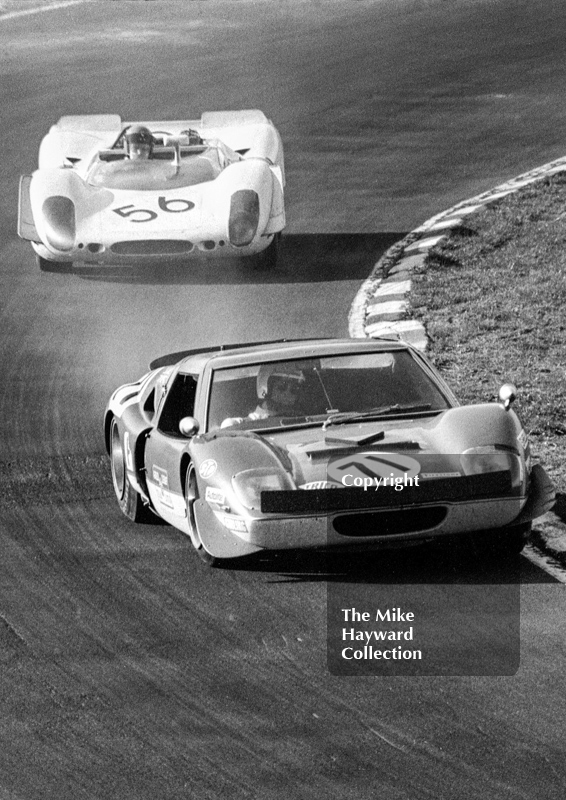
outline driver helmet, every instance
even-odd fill
[[[284,381],[292,381],[299,389],[305,381],[305,377],[302,370],[293,365],[282,363],[284,364],[272,364],[262,365],[257,376],[257,395],[259,400],[264,400],[270,396],[273,383],[278,379]]]
[[[201,145],[205,142],[200,135],[195,129],[190,128],[185,130],[181,131],[180,135],[188,139],[189,146]]]
[[[154,140],[150,130],[142,125],[136,124],[129,127],[126,131],[124,137],[124,144],[127,156],[130,160],[149,159],[153,150]]]

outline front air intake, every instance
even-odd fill
[[[139,240],[135,241],[126,241],[113,243],[110,248],[111,252],[117,255],[134,256],[160,256],[190,253],[194,247],[193,243],[185,240]]]
[[[445,518],[447,514],[447,508],[440,505],[416,509],[400,509],[348,515],[336,517],[332,523],[335,531],[342,536],[353,537],[361,537],[384,536],[409,533],[415,533],[432,529],[438,526]]]

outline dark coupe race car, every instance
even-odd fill
[[[260,551],[301,548],[371,548],[482,532],[481,540],[498,542],[501,553],[520,550],[533,520],[552,507],[555,492],[541,465],[532,465],[527,436],[511,405],[515,391],[509,384],[501,388],[500,402],[461,407],[440,375],[416,349],[395,340],[345,340],[287,341],[186,351],[155,360],[144,377],[115,391],[106,410],[104,426],[114,488],[121,509],[131,520],[142,521],[157,515],[190,536],[195,549],[207,564]]]

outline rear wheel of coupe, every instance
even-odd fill
[[[72,271],[72,262],[65,262],[53,261],[46,259],[41,256],[36,254],[36,261],[39,268],[42,272],[61,273],[67,273]]]
[[[220,560],[208,553],[203,546],[198,530],[196,519],[194,506],[199,497],[198,492],[198,486],[194,466],[191,464],[188,469],[185,486],[185,492],[187,511],[187,517],[191,533],[191,539],[198,555],[201,560],[209,566],[217,566]]]
[[[113,485],[120,509],[129,519],[135,522],[151,521],[153,516],[149,509],[144,504],[139,494],[135,491],[128,478],[124,455],[124,451],[117,422],[114,418],[111,423],[110,436],[110,449],[111,469]]]

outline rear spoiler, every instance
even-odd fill
[[[212,352],[221,348],[206,348],[200,349],[181,351],[164,355],[153,360],[149,364],[149,369],[154,370],[159,368],[173,365],[191,355],[196,355],[201,353]]]
[[[272,344],[277,344],[315,341],[311,338],[298,338],[294,339],[285,338],[281,339],[219,345],[206,348],[199,348],[167,354],[152,360],[149,365],[150,370],[173,365],[186,358],[193,355],[198,355],[206,353],[220,352],[239,348],[254,347]],[[336,337],[318,337],[316,341],[326,338],[331,339]]]

